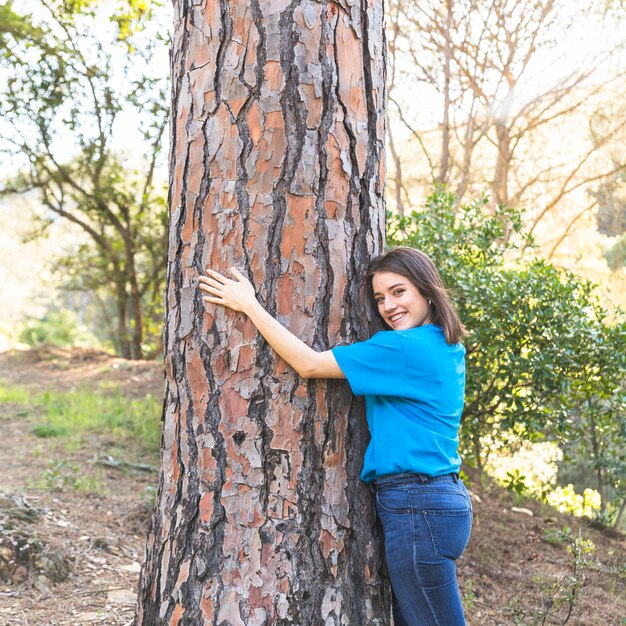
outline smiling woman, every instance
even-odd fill
[[[254,287],[240,271],[232,267],[232,279],[210,269],[198,279],[205,303],[221,305],[246,314],[274,350],[304,378],[347,378],[354,394],[365,396],[367,421],[372,438],[366,451],[361,479],[375,490],[377,512],[384,529],[386,558],[394,595],[394,618],[396,626],[460,625],[465,623],[456,576],[455,560],[462,554],[469,539],[472,521],[472,504],[459,476],[458,433],[463,406],[465,381],[464,348],[460,341],[465,333],[434,264],[425,254],[410,248],[397,248],[372,260],[365,280],[383,322],[392,332],[382,331],[365,341],[317,353],[271,316],[257,300]]]

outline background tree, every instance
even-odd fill
[[[382,250],[384,211],[385,54],[382,4],[295,3],[241,0],[203,4],[180,0],[174,6],[171,183],[165,344],[166,386],[162,464],[156,508],[140,582],[137,624],[243,624],[369,625],[389,623],[389,596],[381,578],[381,562],[370,492],[358,479],[366,437],[361,403],[353,399],[346,382],[303,381],[275,355],[245,318],[222,309],[204,311],[196,277],[207,265],[222,271],[235,264],[250,277],[264,306],[306,342],[321,351],[341,341],[366,338],[369,331],[360,287],[369,258]]]
[[[84,238],[71,255],[58,261],[58,266],[66,275],[66,285],[71,289],[90,290],[101,304],[104,317],[112,320],[112,336],[118,352],[127,359],[143,357],[148,324],[148,338],[155,341],[155,319],[160,319],[160,294],[165,272],[165,188],[155,177],[167,119],[164,93],[165,79],[152,71],[148,62],[155,47],[165,45],[148,18],[148,4],[134,0],[119,3],[115,11],[96,1],[72,2],[38,0],[33,7],[33,14],[17,14],[9,4],[3,5],[0,15],[0,62],[7,82],[0,92],[0,147],[20,173],[5,172],[5,183],[0,191],[3,196],[31,192],[44,208],[36,234],[41,235],[57,218],[73,223]],[[121,114],[128,116],[132,108],[137,114],[134,128],[143,152],[139,163],[121,152],[114,139],[120,134]],[[135,31],[144,18],[152,26],[144,39]]]
[[[421,3],[393,0],[390,5],[391,76],[390,93],[390,124],[394,139],[391,184],[397,198],[429,194],[433,182],[448,184],[460,202],[490,186],[493,203],[530,207],[526,217],[532,232],[545,222],[541,238],[548,255],[553,253],[598,206],[591,194],[596,187],[624,170],[623,142],[626,119],[623,114],[614,115],[624,74],[623,54],[614,15],[603,16],[595,0],[573,5],[562,0],[519,3],[512,0],[429,0]]]

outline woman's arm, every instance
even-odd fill
[[[276,320],[257,301],[253,286],[234,266],[231,270],[234,280],[226,278],[217,272],[207,268],[207,276],[200,276],[199,288],[209,295],[202,297],[205,302],[223,305],[246,314],[261,334],[275,351],[303,378],[345,378],[331,351],[317,352],[304,343]]]

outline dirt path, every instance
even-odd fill
[[[114,469],[98,465],[99,483],[104,485],[97,494],[89,494],[61,484],[68,471],[79,473],[81,468],[94,468],[97,458],[106,453],[107,441],[93,440],[88,449],[63,449],[55,438],[39,438],[30,433],[30,421],[19,406],[7,404],[0,407],[0,493],[5,495],[5,512],[31,506],[39,512],[36,521],[18,524],[33,542],[41,542],[42,553],[35,558],[36,566],[12,571],[13,582],[0,582],[0,625],[39,626],[126,625],[132,622],[136,587],[150,512],[150,490],[156,486],[157,474],[129,469]],[[0,355],[0,380],[26,386],[32,391],[67,390],[78,385],[95,387],[102,382],[120,385],[126,395],[137,397],[150,393],[158,397],[162,392],[161,364],[126,362],[97,353],[49,351],[42,353],[17,353]],[[143,461],[156,465],[159,459],[151,458]],[[45,489],[41,485],[42,477],[48,481]],[[50,487],[63,487],[60,491],[51,491]],[[12,569],[6,563],[5,574]]]

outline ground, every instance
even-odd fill
[[[94,494],[68,487],[59,492],[39,487],[36,482],[49,471],[51,459],[62,458],[68,466],[92,467],[105,458],[110,446],[106,439],[94,439],[87,448],[59,450],[59,443],[53,438],[40,438],[31,434],[31,422],[20,415],[20,408],[9,404],[0,407],[0,426],[2,433],[0,444],[0,494],[20,496],[41,513],[37,521],[26,526],[53,556],[59,554],[69,575],[58,583],[50,578],[33,571],[15,576],[16,582],[0,584],[0,625],[41,626],[125,625],[132,623],[136,589],[150,514],[150,489],[156,485],[157,472],[124,467],[118,469],[98,465],[105,488]],[[99,352],[46,350],[37,352],[7,353],[0,355],[0,381],[26,386],[33,391],[53,390],[64,391],[80,386],[97,388],[103,384],[119,385],[128,397],[143,397],[148,392],[160,398],[163,391],[162,365],[154,362],[127,362]],[[138,460],[149,466],[158,467],[158,457]]]
[[[559,513],[550,507],[533,500],[516,501],[513,495],[468,469],[470,477],[470,490],[474,507],[474,526],[469,546],[459,561],[459,582],[470,624],[474,626],[516,624],[526,625],[567,623],[573,626],[617,626],[626,624],[626,539],[624,535],[608,529],[591,529],[587,520]],[[589,548],[575,559],[575,548]],[[569,612],[570,597],[573,608]]]
[[[41,546],[31,568],[0,569],[0,626],[88,626],[92,624],[119,626],[132,624],[135,594],[150,512],[151,491],[156,486],[158,457],[128,458],[135,466],[111,467],[105,464],[113,447],[106,437],[94,437],[84,446],[61,448],[55,437],[41,438],[32,434],[32,422],[19,405],[8,403],[0,407],[0,468],[0,521],[12,520],[30,534],[31,544]],[[470,626],[554,624],[566,622],[574,626],[626,625],[626,543],[624,535],[590,528],[585,521],[564,515],[537,502],[517,499],[472,469],[465,468],[475,510],[474,529],[468,550],[459,562],[460,585]],[[160,363],[123,361],[98,352],[42,350],[0,354],[0,382],[27,387],[30,391],[68,390],[81,386],[104,389],[119,385],[127,398],[141,398],[149,393],[160,399],[163,389],[162,367]],[[50,471],[50,460],[61,457],[72,467],[99,468],[101,484],[96,493],[67,487],[57,492],[41,485],[41,477]],[[594,550],[575,559],[569,546],[579,532],[583,540],[593,542]],[[0,566],[9,547],[0,543]],[[590,546],[579,541],[576,547]]]

